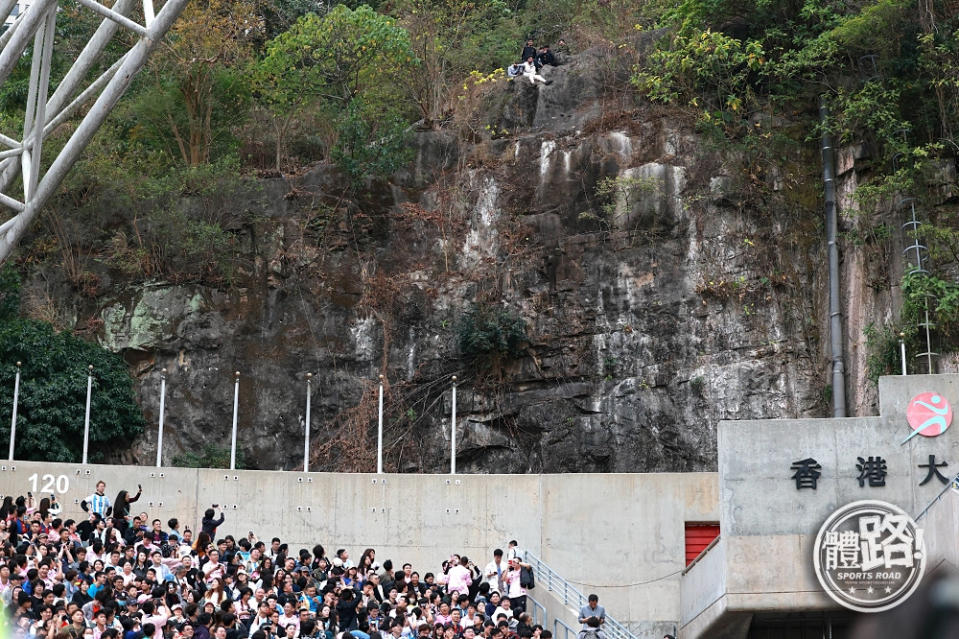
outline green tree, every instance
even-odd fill
[[[88,365],[94,365],[89,442],[89,460],[103,460],[107,451],[128,448],[133,438],[142,432],[145,420],[134,398],[133,383],[125,363],[120,356],[65,332],[57,333],[49,323],[17,318],[0,322],[0,378],[0,388],[6,389],[0,396],[0,439],[9,440],[15,370],[14,362],[22,361],[15,456],[19,459],[64,462],[76,462],[81,460]]]
[[[410,76],[404,86],[427,123],[437,124],[452,107],[452,101],[463,79],[470,70],[482,69],[489,70],[504,66],[519,54],[518,43],[522,42],[519,29],[506,2],[499,0],[480,2],[473,0],[401,0],[394,11],[409,32],[413,49],[423,66],[422,72]]]
[[[323,16],[312,13],[302,16],[291,28],[268,43],[265,56],[253,66],[251,77],[258,100],[272,114],[276,141],[275,156],[277,171],[281,167],[286,139],[291,122],[305,108],[320,108],[344,134],[344,143],[338,147],[338,158],[358,159],[357,148],[381,142],[386,135],[393,136],[397,122],[403,121],[403,113],[394,106],[404,75],[416,65],[408,34],[392,18],[375,12],[364,4],[353,11],[342,3]],[[355,136],[361,133],[364,139],[358,141]]]
[[[139,94],[143,117],[175,142],[178,155],[185,165],[196,166],[210,161],[217,134],[226,128],[225,122],[234,122],[241,112],[235,109],[237,99],[243,92],[244,76],[237,71],[245,66],[252,55],[254,45],[264,32],[263,19],[257,12],[255,0],[195,0],[190,2],[172,28],[162,47],[151,60],[150,67],[155,83],[152,91]]]

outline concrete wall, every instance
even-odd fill
[[[926,463],[930,454],[949,465],[940,471],[949,478],[959,472],[959,424],[935,438],[915,437],[903,444],[910,431],[904,413],[910,399],[923,390],[941,393],[959,413],[959,375],[916,376],[888,377],[880,379],[881,416],[864,418],[732,421],[719,424],[720,518],[724,548],[723,567],[706,561],[690,570],[688,593],[695,594],[694,582],[726,579],[725,610],[751,612],[767,610],[794,611],[836,608],[836,604],[823,593],[814,572],[812,558],[815,536],[826,517],[842,505],[862,499],[877,499],[896,504],[915,517],[945,488],[936,478],[920,487],[927,471],[917,466]],[[959,566],[959,544],[954,543],[959,517],[959,496],[949,490],[921,522],[932,565],[945,561]],[[856,464],[857,457],[882,456],[888,465],[885,487],[859,487]],[[794,461],[812,457],[823,466],[817,490],[797,490],[790,468]],[[714,604],[716,594],[703,590],[701,599],[684,601],[684,621],[688,622]]]
[[[111,500],[121,488],[134,491],[140,482],[145,492],[133,509],[165,520],[174,516],[195,528],[203,509],[216,502],[225,508],[227,519],[219,534],[245,535],[251,529],[267,540],[276,534],[296,548],[321,543],[330,551],[346,546],[356,558],[366,546],[376,548],[380,560],[410,561],[419,571],[438,570],[440,562],[452,552],[466,554],[479,563],[488,561],[492,550],[513,537],[585,592],[597,592],[610,614],[641,632],[670,626],[679,620],[679,573],[684,566],[684,521],[718,521],[718,485],[715,473],[531,475],[394,475],[340,474],[107,466],[17,462],[0,464],[0,493],[18,495],[31,489],[37,497],[56,490],[67,517],[82,515],[78,505],[100,479],[106,480]]]

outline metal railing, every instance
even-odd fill
[[[559,630],[561,626],[564,630],[563,639],[570,639],[570,634],[575,639],[579,633],[558,618],[554,618],[554,628],[553,633],[554,639],[560,639]]]
[[[524,551],[524,561],[532,566],[536,580],[537,585],[544,586],[563,602],[564,606],[571,607],[578,616],[580,608],[588,604],[588,598],[575,586],[560,575],[541,559],[531,552]],[[607,612],[603,629],[608,639],[638,639],[635,635],[629,631],[625,625],[612,617]],[[561,624],[575,635],[579,634],[558,619],[554,619],[554,625]],[[554,638],[559,639],[558,634],[554,632]]]
[[[526,600],[532,606],[531,614],[534,625],[538,624],[545,627],[547,623],[547,608],[527,593]]]

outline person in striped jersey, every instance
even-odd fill
[[[101,480],[97,482],[95,492],[80,503],[81,508],[85,511],[98,514],[102,519],[110,516],[112,509],[110,500],[105,494],[106,483]]]

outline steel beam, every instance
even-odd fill
[[[105,18],[49,98],[50,73],[58,8],[56,0],[36,0],[0,38],[0,84],[8,78],[33,38],[33,48],[27,106],[23,126],[23,139],[19,141],[0,134],[0,143],[9,149],[0,152],[0,205],[12,211],[14,216],[0,224],[0,263],[8,259],[23,234],[73,166],[153,51],[178,17],[189,0],[167,0],[158,12],[154,12],[152,0],[144,0],[143,8],[147,26],[141,26],[127,17],[136,0],[117,0],[111,9],[93,0],[77,0],[80,4]],[[91,69],[116,33],[120,25],[140,35],[130,49],[106,71],[81,91]],[[94,102],[68,140],[44,173],[41,164],[43,139],[95,97]],[[23,203],[7,191],[19,174],[23,179]],[[0,0],[0,14],[11,12],[10,0]]]

